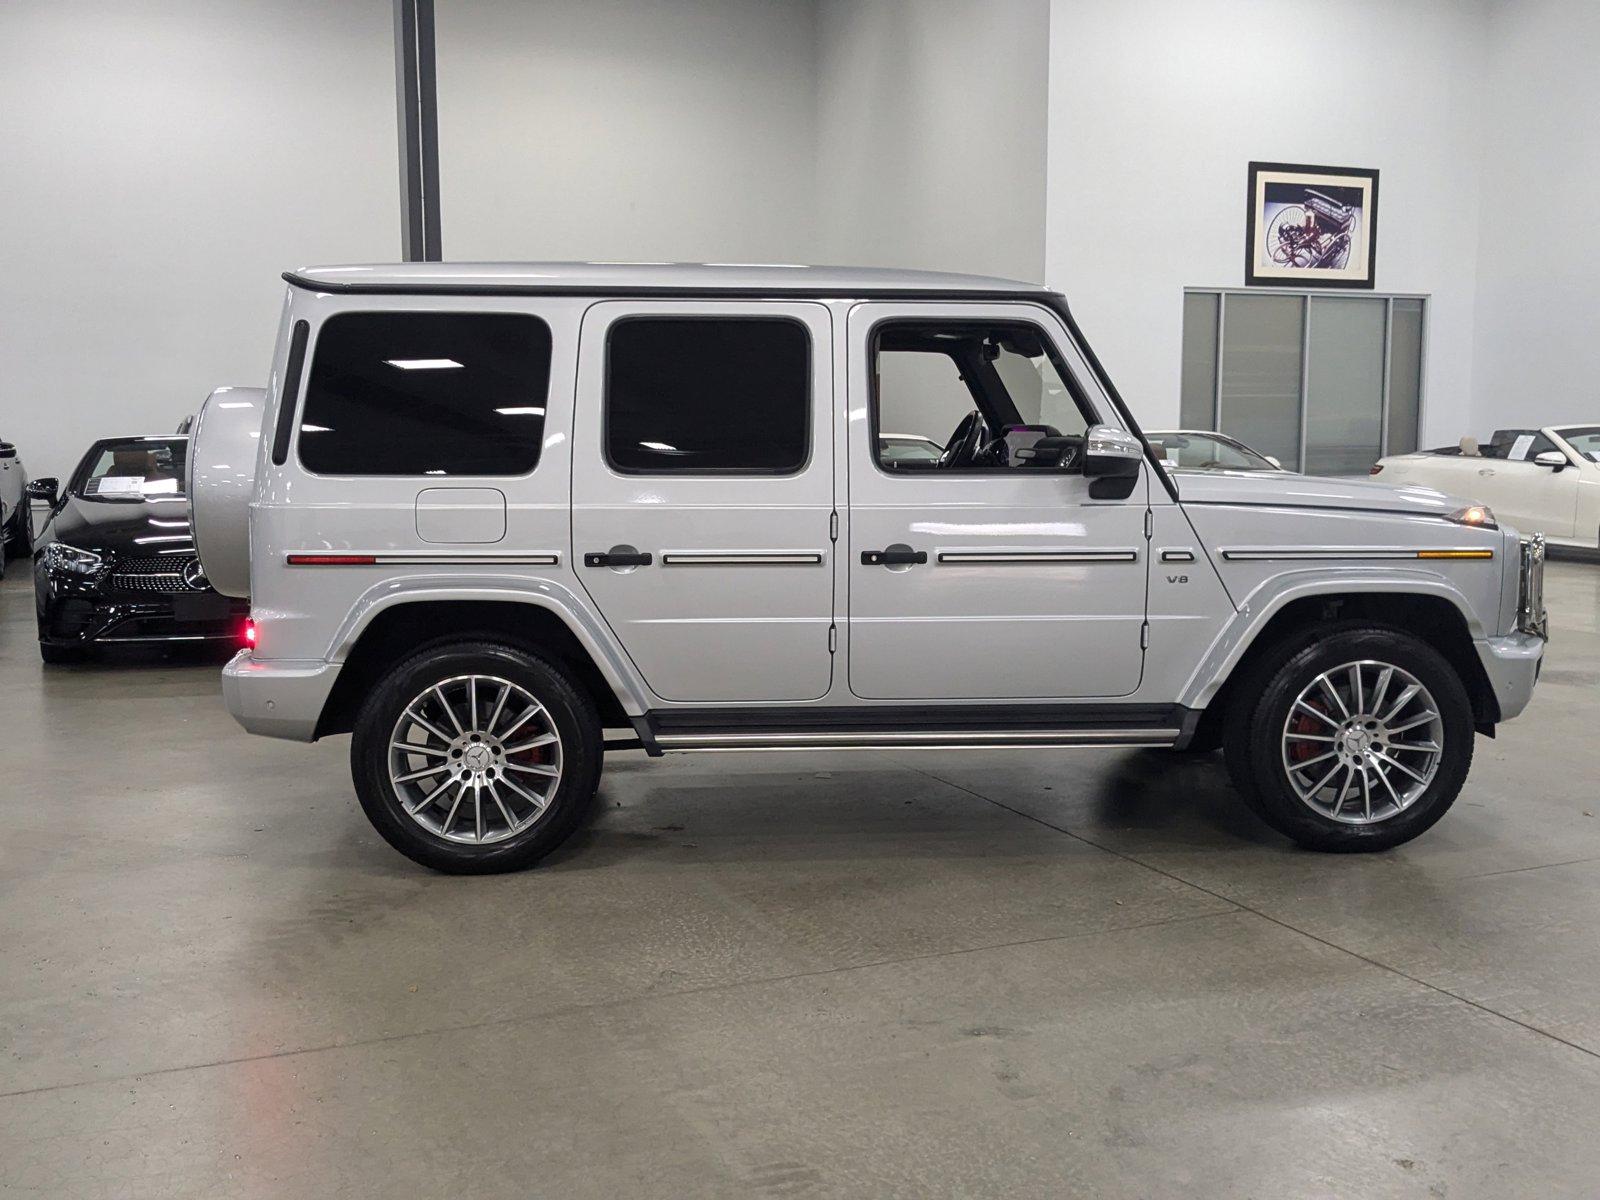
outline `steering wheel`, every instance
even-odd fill
[[[948,441],[936,464],[937,468],[944,469],[969,466],[976,461],[979,452],[988,442],[988,430],[981,411],[974,409],[959,422]]]

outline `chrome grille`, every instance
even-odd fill
[[[198,590],[186,584],[184,574],[189,565],[197,562],[196,555],[164,557],[142,557],[123,559],[115,563],[109,577],[109,586],[124,591],[164,594],[189,593]]]
[[[1548,639],[1548,617],[1544,602],[1545,538],[1541,533],[1521,538],[1517,624],[1518,630]]]

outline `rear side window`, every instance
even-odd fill
[[[372,312],[336,315],[324,322],[318,335],[299,426],[299,458],[307,469],[320,474],[465,476],[520,475],[531,471],[540,458],[552,341],[547,324],[528,314]]]
[[[608,463],[623,473],[716,473],[793,474],[805,466],[809,447],[810,338],[805,326],[789,318],[626,318],[611,327],[607,348],[605,444]]]

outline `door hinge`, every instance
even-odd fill
[[[830,516],[830,540],[834,542],[838,541],[839,525],[839,514],[835,509]]]
[[[836,652],[837,640],[837,626],[830,624],[828,635],[828,649],[831,654]]]
[[[1150,540],[1153,536],[1153,511],[1147,508],[1144,517],[1144,533],[1146,540]]]
[[[1141,646],[1141,650],[1147,650],[1149,647],[1149,624],[1147,621],[1141,624],[1141,635],[1140,640]]]

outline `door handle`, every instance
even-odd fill
[[[1495,471],[1491,468],[1480,468],[1477,473],[1483,477],[1489,477],[1494,475]]]
[[[925,565],[928,559],[926,551],[890,548],[878,551],[863,551],[861,555],[861,564],[866,565],[896,566],[905,565]]]
[[[585,567],[635,567],[651,565],[653,560],[651,552],[590,552],[584,554],[583,558]]]

